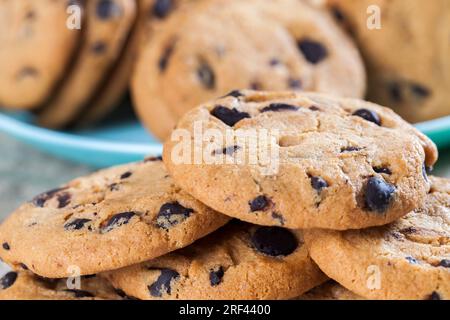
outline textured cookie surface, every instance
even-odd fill
[[[214,0],[210,1],[189,1],[162,23],[142,50],[132,82],[133,94],[139,115],[155,135],[162,139],[167,138],[178,119],[191,108],[211,98],[223,95],[232,90],[245,88],[263,90],[302,90],[321,91],[344,96],[362,97],[365,89],[365,75],[361,59],[354,45],[325,12],[318,11],[301,1],[291,0],[261,1]]]
[[[328,0],[340,21],[348,28],[357,40],[367,63],[369,82],[369,98],[374,101],[394,108],[397,112],[411,122],[421,121],[450,114],[450,53],[450,2],[446,0],[425,1],[419,0],[365,0],[359,1],[337,0]],[[380,29],[368,29],[367,22],[373,23],[378,21],[382,24]],[[380,19],[373,20],[377,13],[376,8],[379,8]]]
[[[128,295],[143,299],[279,299],[292,298],[325,281],[325,277],[309,257],[300,231],[292,231],[278,227],[262,227],[234,221],[228,225],[188,247],[170,254],[145,263],[104,274],[114,286],[121,289]]]
[[[164,150],[164,159],[175,180],[183,189],[219,212],[256,224],[285,226],[291,228],[310,228],[351,229],[386,224],[406,214],[421,204],[430,187],[424,165],[431,166],[437,159],[437,150],[433,143],[389,109],[355,99],[341,99],[314,93],[276,93],[248,91],[240,91],[203,105],[189,112],[179,123],[173,137],[166,142]]]
[[[41,125],[54,128],[59,128],[69,125],[91,101],[97,91],[108,78],[109,74],[120,57],[136,18],[136,0],[93,0],[86,3],[86,25],[82,27],[84,32],[80,50],[61,87],[46,105],[44,109],[39,110],[38,121]]]
[[[312,289],[306,293],[296,299],[300,300],[365,300],[363,298],[341,286],[341,285],[333,281],[329,281],[321,285]]]
[[[223,225],[229,220],[203,205],[179,189],[168,175],[161,161],[149,161],[111,168],[92,175],[74,180],[66,185],[38,196],[30,202],[23,205],[0,226],[0,257],[10,265],[25,265],[35,273],[48,278],[68,277],[71,273],[70,269],[74,266],[78,267],[82,275],[96,274],[101,271],[111,270],[157,257],[171,251],[185,246]]]
[[[69,17],[66,11],[69,4],[75,4],[82,5],[84,1],[50,0],[33,1],[25,0],[2,0],[0,4],[0,106],[22,109],[30,109],[38,106],[46,100],[57,83],[63,76],[80,40],[81,32],[67,28],[66,23]]]
[[[390,225],[362,230],[338,232],[334,231],[306,231],[305,238],[312,257],[326,274],[357,294],[368,298],[379,299],[450,299],[450,180],[445,180],[438,178],[431,178],[433,183],[431,190],[423,207],[411,213]]]
[[[29,272],[15,272],[11,271],[0,277],[0,300],[105,300],[116,300],[125,298],[120,291],[117,292],[107,281],[97,276],[83,277],[79,280],[71,279],[52,279],[42,278]]]

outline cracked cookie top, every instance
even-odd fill
[[[309,247],[312,257],[326,274],[357,294],[372,299],[450,299],[450,180],[441,178],[430,177],[432,184],[430,192],[427,196],[424,205],[395,222],[389,225],[361,230],[352,230],[342,232],[321,230],[306,231],[305,238],[306,242]]]
[[[225,224],[230,219],[213,211],[178,188],[166,171],[161,161],[155,158],[143,162],[115,167],[98,172],[86,177],[76,179],[61,187],[41,194],[15,211],[0,227],[0,257],[10,265],[24,265],[35,273],[48,278],[55,278],[71,276],[73,267],[78,268],[81,275],[93,274],[103,271],[115,269],[154,258],[187,245]]]
[[[179,123],[171,139],[166,142],[164,150],[164,161],[175,180],[183,189],[219,212],[256,224],[284,226],[290,228],[302,228],[353,229],[386,224],[395,220],[421,205],[430,187],[425,168],[433,166],[437,158],[437,147],[427,138],[389,109],[356,99],[344,99],[313,93],[234,91],[227,96],[207,103],[186,114]]]

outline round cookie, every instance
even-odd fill
[[[0,300],[118,300],[124,298],[121,292],[117,292],[106,280],[96,276],[88,277],[84,277],[80,279],[80,289],[74,289],[74,279],[49,279],[40,277],[24,271],[18,272],[11,271],[0,277]]]
[[[305,231],[305,239],[312,257],[326,274],[337,281],[350,290],[364,297],[374,299],[450,299],[450,181],[434,177],[430,179],[434,183],[423,207],[418,209],[390,225],[363,230],[347,231],[343,232],[319,230]]]
[[[369,99],[392,108],[410,122],[422,121],[450,114],[450,58],[450,2],[446,0],[425,1],[419,0],[366,0],[358,1],[336,0],[328,0],[337,17],[351,32],[357,40],[368,67],[369,87]],[[372,30],[367,27],[367,23],[374,22],[373,16],[376,8],[379,8],[381,28]]]
[[[58,91],[44,108],[38,112],[38,123],[46,127],[59,128],[69,125],[83,110],[91,101],[104,82],[108,79],[108,75],[118,61],[136,18],[136,5],[135,0],[95,0],[87,2],[86,15],[86,24],[83,37],[83,42],[75,62]]]
[[[325,281],[326,278],[309,257],[307,250],[303,245],[302,231],[292,231],[278,227],[263,227],[234,221],[225,227],[188,247],[145,263],[104,274],[114,286],[139,299],[183,299],[216,300],[263,299],[285,299],[294,297]]]
[[[314,288],[296,299],[299,300],[365,300],[365,299],[350,291],[343,287],[339,284],[333,281],[329,281],[319,286]]]
[[[151,259],[188,245],[225,224],[229,219],[208,208],[178,188],[167,173],[161,161],[149,159],[145,162],[113,167],[73,181],[62,187],[39,195],[30,202],[23,205],[8,218],[0,227],[0,257],[11,266],[26,265],[33,273],[50,278],[61,278],[70,276],[72,266],[79,267],[81,276],[119,268]]]
[[[290,228],[301,228],[354,229],[385,224],[393,221],[421,205],[430,187],[424,166],[432,166],[437,158],[436,145],[389,109],[359,100],[339,98],[312,93],[236,91],[224,97],[207,103],[191,111],[182,118],[172,136],[164,145],[164,160],[175,181],[188,193],[218,211],[245,221],[262,225],[278,225]]]
[[[301,1],[293,0],[259,1],[214,0],[190,2],[175,12],[165,21],[159,24],[158,31],[153,34],[147,44],[142,48],[132,80],[132,92],[138,114],[150,131],[162,140],[166,139],[180,117],[193,107],[209,99],[225,94],[233,89],[246,88],[265,90],[302,90],[321,91],[344,96],[363,97],[365,89],[365,73],[362,61],[354,45],[325,12],[316,9]]]
[[[62,78],[70,61],[75,53],[80,40],[81,32],[77,29],[72,30],[65,26],[69,16],[66,11],[69,5],[77,4],[82,7],[84,1],[50,0],[37,1],[21,0],[2,0],[0,4],[0,106],[17,109],[31,109],[37,107],[47,99],[54,88]],[[84,19],[83,15],[79,18]]]

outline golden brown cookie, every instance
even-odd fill
[[[190,111],[182,118],[173,134],[164,147],[164,160],[175,181],[188,193],[218,211],[245,221],[262,225],[276,225],[291,228],[304,228],[353,229],[386,224],[395,220],[421,205],[430,187],[425,170],[425,165],[432,166],[437,159],[436,146],[426,137],[399,117],[390,109],[356,99],[347,99],[312,93],[236,91],[225,97],[208,102]]]
[[[370,299],[450,299],[450,180],[431,177],[433,185],[423,207],[414,211],[390,225],[362,230],[357,230],[340,232],[336,231],[314,230],[305,232],[305,239],[312,257],[326,274],[357,294]]]
[[[302,232],[275,227],[262,227],[234,221],[223,228],[190,246],[165,256],[141,264],[105,274],[114,286],[121,289],[128,295],[143,299],[199,299],[203,300],[242,299],[285,299],[294,297],[325,281],[327,279],[311,260],[303,243]]]
[[[304,90],[321,91],[344,96],[362,97],[365,90],[365,72],[358,52],[352,42],[327,14],[297,0],[284,0],[266,1],[213,0],[209,1],[191,1],[172,14],[167,20],[161,23],[142,50],[132,81],[132,89],[137,111],[146,126],[160,139],[166,139],[180,117],[186,112],[200,103],[233,90],[245,88],[263,90]]]
[[[368,67],[369,89],[369,99],[391,107],[406,119],[412,122],[422,121],[450,114],[450,53],[450,2],[446,0],[436,0],[430,1],[414,0],[328,0],[337,17],[351,32],[355,37],[361,49]],[[371,25],[375,22],[374,17],[380,17],[380,29],[369,29],[367,25]]]
[[[331,280],[319,286],[312,289],[306,293],[296,299],[300,300],[366,300],[363,298],[341,286],[341,285]]]
[[[112,270],[151,259],[188,245],[225,224],[230,219],[213,211],[181,190],[173,183],[160,160],[146,162],[124,165],[100,171],[89,176],[76,179],[59,188],[39,195],[30,202],[23,205],[8,218],[0,227],[0,257],[11,266],[26,265],[28,269],[39,275],[50,278],[69,277],[74,267],[79,268],[81,275],[95,274],[102,271]]]

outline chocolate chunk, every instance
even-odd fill
[[[217,268],[210,270],[209,279],[210,277],[210,282],[211,286],[216,286],[220,284],[224,275],[224,270],[222,266],[217,267]]]
[[[70,231],[79,230],[85,227],[86,224],[92,221],[91,219],[76,219],[72,221],[67,223],[63,226],[66,231]]]
[[[66,289],[63,291],[68,292],[73,294],[75,298],[81,298],[94,297],[94,295],[93,294],[89,292],[84,290],[72,289]]]
[[[311,181],[311,185],[316,191],[321,192],[323,189],[328,187],[329,186],[327,182],[322,178],[317,176],[312,176],[310,177]]]
[[[171,0],[156,0],[156,1],[153,6],[152,11],[153,15],[161,19],[167,17],[172,10],[173,6],[173,1]]]
[[[155,157],[148,157],[144,159],[144,163],[151,162],[156,162],[161,161],[163,160],[162,156],[157,156]]]
[[[41,194],[35,197],[32,201],[33,204],[38,207],[44,207],[45,203],[49,200],[53,198],[56,194],[68,188],[56,188],[58,189],[54,189]]]
[[[174,49],[175,47],[174,44],[167,46],[164,51],[158,62],[159,69],[161,72],[165,71],[168,65],[168,63],[174,51]]]
[[[279,227],[259,227],[252,235],[251,241],[255,249],[260,252],[266,254],[270,256],[286,256],[294,252],[298,246],[298,241],[296,237],[287,229]]]
[[[327,57],[328,53],[327,49],[325,46],[318,42],[313,40],[308,39],[304,39],[298,42],[298,46],[300,50],[304,56],[307,61],[313,64],[317,64],[319,63]]]
[[[450,259],[444,259],[440,261],[439,266],[447,268],[450,268]]]
[[[170,295],[172,287],[171,289],[172,282],[179,278],[180,277],[179,273],[171,269],[162,269],[160,275],[156,281],[148,287],[151,296],[156,297],[161,297],[165,294]]]
[[[300,79],[290,78],[288,80],[288,87],[292,89],[298,90],[302,88],[302,81]]]
[[[267,106],[262,109],[261,110],[262,113],[267,112],[271,112],[290,111],[296,111],[300,108],[299,107],[287,104],[281,103],[273,103],[268,106]]]
[[[341,23],[345,21],[345,16],[339,8],[335,6],[332,6],[331,8],[331,12],[333,16],[338,23]]]
[[[262,195],[257,197],[256,198],[249,202],[249,204],[251,212],[259,211],[263,211],[269,208],[271,202],[266,196]]]
[[[167,203],[162,205],[157,216],[156,221],[157,226],[163,229],[168,229],[182,222],[191,216],[190,215],[195,211],[190,208],[186,208],[177,202],[173,202],[171,203]]]
[[[120,177],[121,181],[122,180],[126,179],[132,176],[132,172],[127,172],[123,173]]]
[[[429,300],[440,300],[442,299],[439,293],[435,291],[434,290],[430,296],[429,295]]]
[[[3,249],[9,251],[10,249],[10,247],[8,243],[6,242],[2,244]]]
[[[366,109],[357,109],[353,114],[354,116],[358,116],[368,121],[376,124],[380,126],[381,124],[381,120],[377,113],[376,113],[373,111]]]
[[[116,183],[114,183],[110,185],[109,186],[110,191],[118,191],[120,188],[120,184]]]
[[[403,96],[401,86],[397,83],[390,83],[388,86],[388,90],[390,98],[395,102],[399,103],[403,101]]]
[[[405,234],[413,234],[417,232],[418,230],[414,227],[409,227],[405,228],[399,231],[402,233]]]
[[[97,41],[92,44],[91,49],[92,52],[98,55],[102,54],[106,51],[107,47],[107,44],[101,41]]]
[[[313,105],[314,106],[310,106],[309,109],[309,110],[314,111],[320,111],[322,110],[318,107]]]
[[[16,77],[19,81],[29,77],[34,78],[38,76],[39,75],[39,71],[33,67],[28,66],[23,68],[18,72],[18,73]]]
[[[71,199],[71,194],[66,192],[62,193],[57,195],[58,207],[60,209],[65,207],[70,203]]]
[[[8,288],[12,286],[15,282],[17,278],[18,274],[15,272],[9,272],[6,274],[1,278],[0,279],[0,290],[3,290]]]
[[[19,266],[24,270],[29,270],[29,268],[27,267],[28,266],[23,263],[19,263]]]
[[[227,97],[231,97],[229,96],[237,98],[245,96],[238,90],[233,90],[223,97],[223,98]]]
[[[213,155],[217,155],[222,154],[231,156],[240,149],[240,146],[236,145],[231,146],[227,147],[226,147],[222,149],[215,150],[213,151]]]
[[[283,216],[280,214],[276,212],[272,212],[272,218],[279,221],[280,225],[284,226],[283,225],[285,224],[285,220]]]
[[[404,258],[410,263],[413,264],[418,264],[418,261],[414,258],[410,256],[408,256]]]
[[[136,214],[136,212],[124,212],[115,215],[111,217],[101,229],[102,233],[106,233],[116,228],[129,223],[129,222]]]
[[[235,124],[242,120],[246,118],[250,118],[249,114],[245,112],[241,112],[234,108],[232,109],[227,108],[219,105],[220,106],[216,106],[211,112],[211,116],[212,115],[220,120],[229,126],[233,127]]]
[[[214,89],[215,85],[215,75],[211,67],[206,61],[202,61],[197,69],[197,76],[203,86],[207,89]]]
[[[272,58],[269,62],[269,65],[272,66],[276,66],[281,64],[281,61],[280,60],[276,58]]]
[[[100,0],[97,5],[96,12],[97,17],[101,19],[102,20],[107,20],[115,16],[121,15],[120,14],[120,7],[114,2],[116,1],[108,0]]]
[[[373,167],[373,169],[376,173],[383,174],[391,175],[392,173],[392,172],[389,168],[385,167]]]
[[[261,83],[256,81],[255,81],[251,83],[250,82],[249,88],[252,90],[257,90],[255,91],[263,90],[263,87]]]
[[[360,151],[362,148],[354,146],[349,146],[345,147],[342,147],[341,149],[341,153],[352,152]]]
[[[427,88],[419,84],[411,84],[411,90],[414,95],[419,98],[426,98],[431,95],[431,91]]]
[[[386,212],[393,198],[395,191],[395,187],[387,182],[383,179],[378,177],[370,177],[366,185],[365,192],[365,201],[367,206],[369,210],[379,212],[377,213],[382,213]]]

